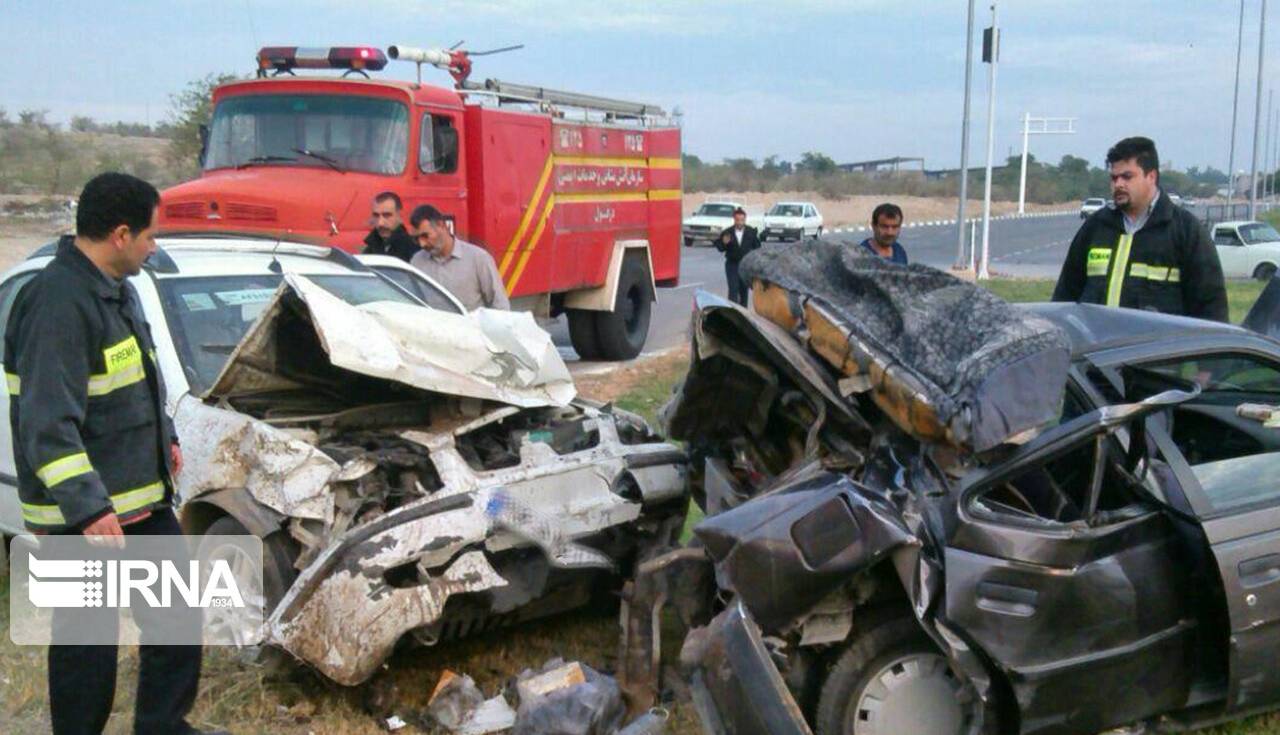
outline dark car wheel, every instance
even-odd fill
[[[995,714],[984,715],[982,704],[976,697],[965,696],[964,685],[952,672],[947,660],[911,617],[903,615],[887,619],[854,639],[829,671],[819,697],[815,723],[817,735],[972,735],[996,732]]]
[[[1258,265],[1254,272],[1253,277],[1258,280],[1263,281],[1268,281],[1276,275],[1277,267],[1273,264],[1267,263],[1263,263]]]
[[[684,247],[693,247],[694,239],[690,237],[683,237],[683,243]]]
[[[600,351],[599,358],[605,360],[627,360],[638,356],[646,342],[652,308],[651,293],[651,283],[646,262],[642,257],[628,255],[623,261],[619,278],[614,310],[610,312],[596,312],[596,331]]]

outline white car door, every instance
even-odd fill
[[[10,399],[9,390],[0,391],[0,419],[3,427],[0,431],[0,531],[7,535],[17,535],[24,531],[20,503],[17,491],[16,467],[9,418]],[[11,274],[0,286],[0,333],[5,329],[15,299],[22,286],[38,273],[39,267],[31,267]],[[2,340],[0,341],[0,362],[4,360]]]
[[[1252,271],[1249,267],[1249,254],[1234,227],[1221,225],[1214,228],[1213,238],[1225,278],[1240,278],[1252,276]]]

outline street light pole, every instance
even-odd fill
[[[1257,213],[1257,195],[1260,133],[1262,92],[1264,80],[1265,30],[1267,0],[1261,0],[1258,57],[1258,70],[1255,101],[1255,112],[1250,197],[1249,202],[1249,220],[1255,220]]]
[[[1023,128],[1023,141],[1021,162],[1020,181],[1018,214],[1021,215],[1025,213],[1025,197],[1028,157],[1028,153],[1030,129],[1030,113],[1024,113]]]
[[[1270,89],[1268,93],[1268,112],[1267,127],[1264,133],[1263,158],[1263,167],[1261,187],[1261,197],[1265,208],[1271,191],[1268,173],[1269,169],[1271,142],[1271,131],[1274,115],[1274,90]]]
[[[989,48],[984,48],[984,61],[989,61],[989,91],[988,112],[987,155],[985,171],[982,238],[981,256],[976,271],[976,278],[984,280],[989,278],[989,247],[990,219],[994,146],[996,85],[996,70],[999,52],[999,32],[997,24],[997,6],[993,2],[991,6],[992,18],[990,32]]]
[[[972,66],[973,32],[976,0],[969,0],[966,36],[965,75],[962,123],[962,133],[960,163],[960,178],[957,223],[958,248],[955,269],[961,269],[967,267],[965,255],[965,219],[967,199],[967,186],[970,110]]]
[[[1244,0],[1240,0],[1240,6],[1234,91],[1233,96],[1233,109],[1230,136],[1230,149],[1228,170],[1227,217],[1232,218],[1232,201],[1236,186],[1237,178],[1234,170],[1239,91],[1239,83],[1242,47],[1242,38],[1244,18]]]

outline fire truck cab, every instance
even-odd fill
[[[418,205],[432,204],[447,216],[456,235],[490,251],[514,306],[546,317],[567,313],[573,345],[583,359],[630,359],[643,349],[656,288],[678,284],[681,205],[680,133],[661,109],[648,105],[490,80],[472,83],[467,52],[392,47],[389,56],[419,63],[418,82],[369,78],[387,64],[387,55],[373,47],[318,49],[268,47],[258,53],[258,78],[224,84],[214,91],[211,123],[205,131],[201,177],[163,191],[160,221],[164,233],[221,231],[325,244],[356,252],[362,249],[374,195],[392,190],[403,200],[405,221]],[[421,84],[423,63],[444,68],[454,76],[454,89]],[[297,76],[302,69],[344,69],[344,76]]]

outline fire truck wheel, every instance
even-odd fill
[[[596,326],[596,317],[599,312],[576,309],[568,309],[566,312],[572,345],[582,361],[600,360],[600,351]]]
[[[646,341],[651,314],[652,302],[650,296],[651,283],[644,256],[628,255],[623,261],[619,277],[617,293],[613,312],[596,312],[596,331],[600,352],[600,360],[627,360],[638,356]]]

